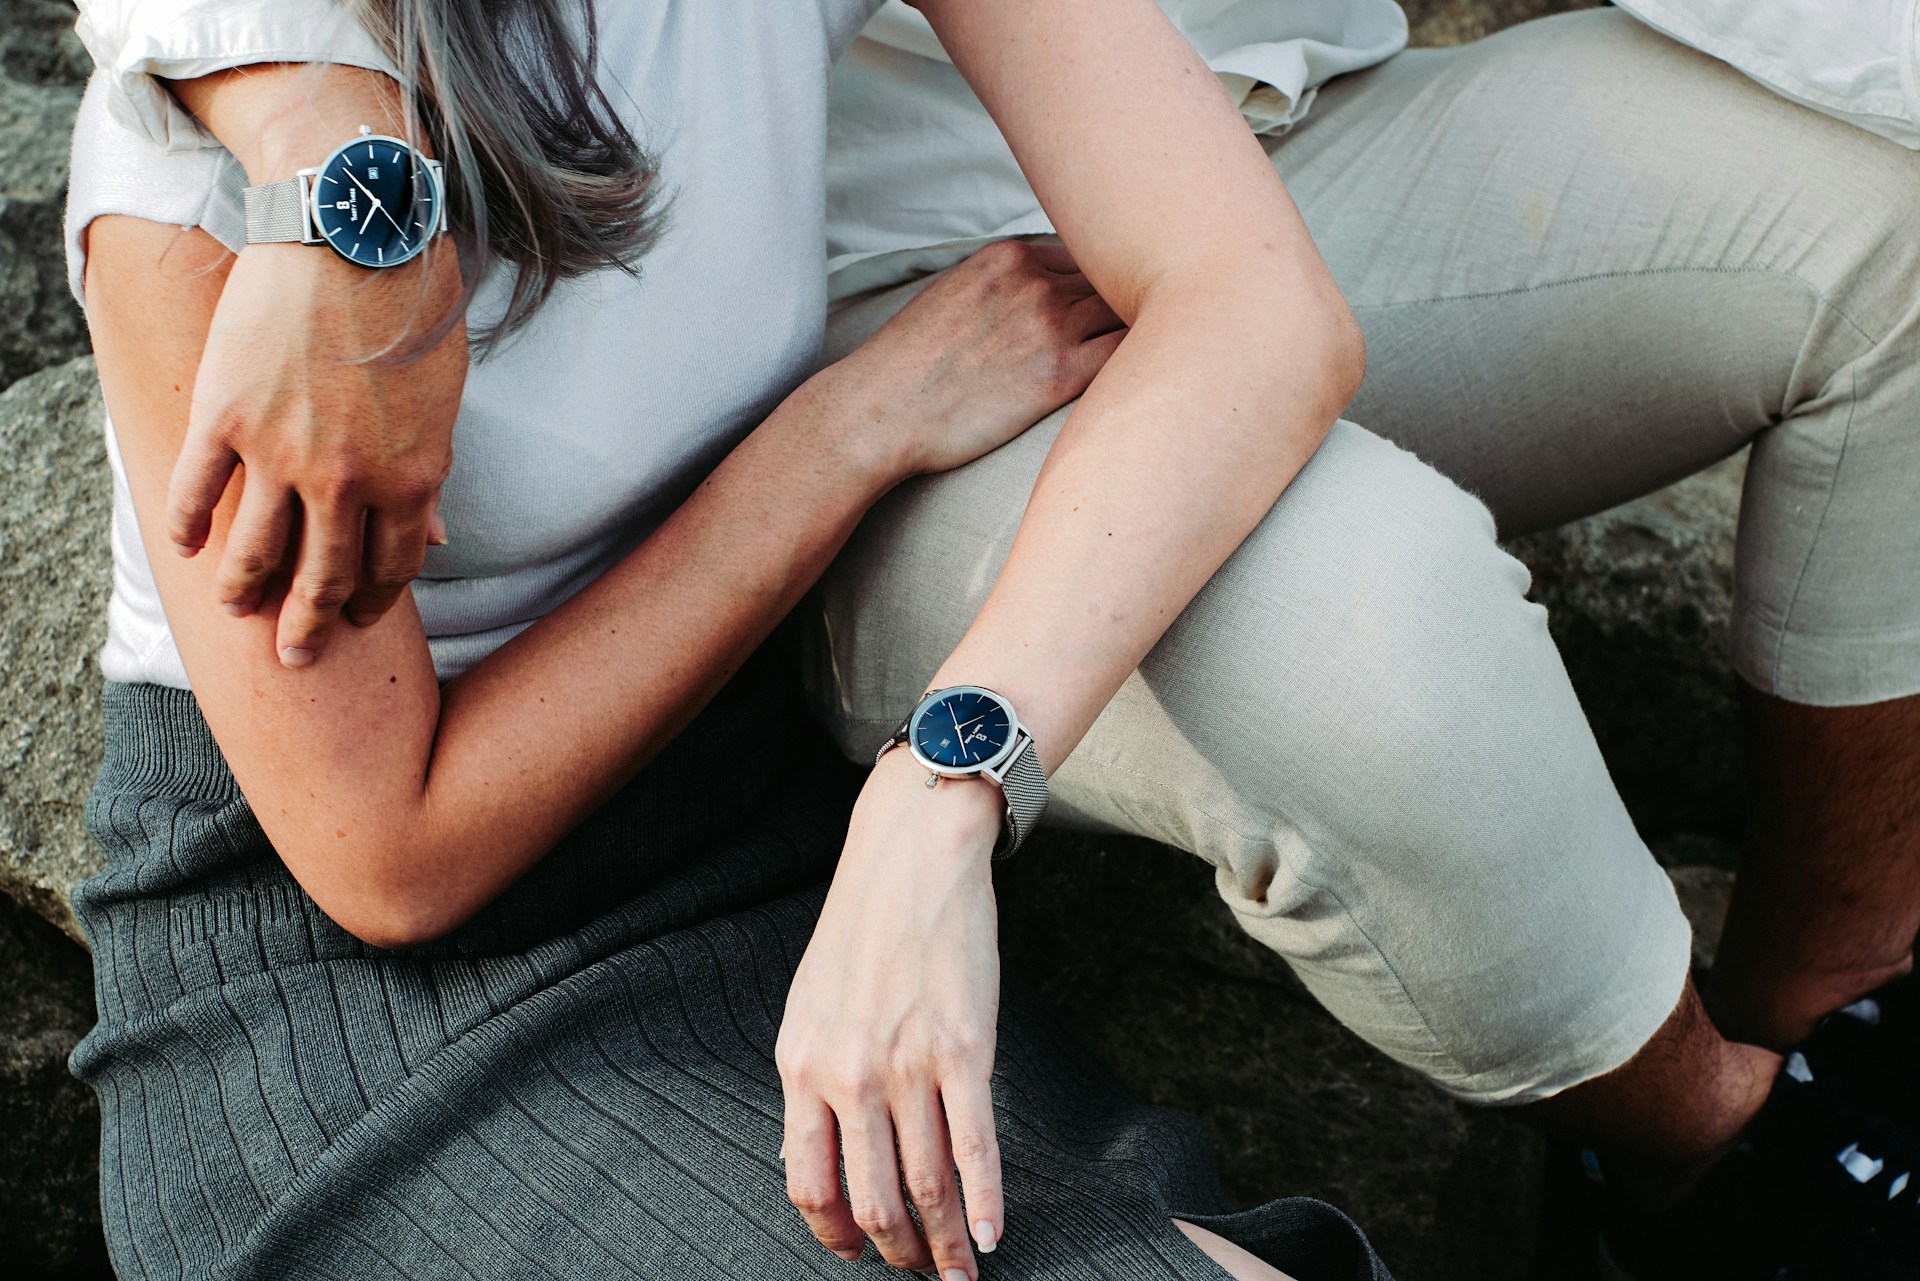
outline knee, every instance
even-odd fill
[[[1315,731],[1343,738],[1366,733],[1378,752],[1381,728],[1364,710],[1377,708],[1405,726],[1443,717],[1487,684],[1483,674],[1509,651],[1548,649],[1542,609],[1526,600],[1529,573],[1497,545],[1493,518],[1482,502],[1415,456],[1344,421],[1209,589],[1249,604],[1249,685],[1284,699],[1294,717],[1307,716]]]

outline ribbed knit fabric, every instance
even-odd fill
[[[900,1276],[874,1256],[846,1265],[815,1243],[783,1195],[780,1088],[772,1057],[782,1006],[845,826],[849,780],[767,681],[741,678],[665,754],[472,922],[440,943],[403,954],[365,947],[325,917],[286,872],[261,832],[187,690],[110,684],[104,695],[108,750],[87,814],[111,866],[80,889],[75,906],[93,941],[101,1022],[73,1054],[73,1069],[101,1098],[104,1223],[122,1278],[557,1278],[737,1281]],[[1009,1202],[1005,1243],[983,1262],[983,1278],[1218,1278],[1222,1273],[1169,1224],[1223,1209],[1203,1131],[1189,1116],[1141,1104],[1060,1030],[1061,1019],[1013,981],[1004,998],[994,1090]],[[1321,1202],[1296,1199],[1205,1221],[1304,1281],[1384,1281],[1387,1275],[1353,1224]],[[767,741],[770,725],[791,733],[793,768],[743,767],[737,743]]]

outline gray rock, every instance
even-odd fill
[[[42,921],[0,896],[0,1254],[15,1275],[108,1276],[99,1232],[97,1107],[92,1093],[67,1072],[67,1057],[94,1020],[90,969],[85,953]]]
[[[1594,7],[1606,0],[1400,0],[1409,20],[1411,45],[1418,47],[1451,46],[1478,39],[1512,25],[1558,12]]]
[[[72,29],[75,9],[61,0],[7,0],[6,18],[0,22],[0,388],[36,370],[70,359],[88,350],[83,321],[67,287],[61,230],[71,125],[90,64]]]
[[[1281,1195],[1308,1194],[1334,1201],[1364,1226],[1401,1281],[1499,1280],[1527,1277],[1539,1199],[1541,1145],[1537,1135],[1504,1112],[1462,1106],[1363,1044],[1317,1005],[1280,958],[1244,936],[1212,889],[1212,872],[1198,859],[1142,841],[1043,831],[1020,854],[995,870],[1007,960],[1060,1004],[1067,1019],[1148,1100],[1198,1113],[1213,1132],[1227,1193],[1244,1206]]]
[[[8,459],[9,482],[0,510],[0,734],[0,888],[78,939],[68,900],[72,887],[97,867],[100,855],[81,825],[82,809],[100,754],[97,652],[103,642],[110,569],[107,541],[111,486],[103,446],[101,407],[91,356],[21,379],[0,395],[0,455]]]
[[[1728,637],[1732,597],[1733,545],[1745,459],[1743,453],[1664,490],[1566,527],[1516,540],[1510,548],[1534,572],[1534,596],[1549,610],[1549,624],[1617,784],[1641,830],[1654,836],[1685,832],[1725,837],[1739,831],[1740,763],[1737,708]]]

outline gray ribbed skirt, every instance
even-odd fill
[[[400,954],[363,946],[322,914],[281,866],[187,691],[113,684],[105,691],[106,755],[87,813],[110,867],[79,890],[75,906],[93,941],[100,1020],[72,1061],[101,1099],[103,1211],[114,1264],[124,1278],[648,1278],[660,1281],[779,1281],[800,1277],[899,1277],[873,1254],[850,1266],[820,1248],[786,1200],[779,1157],[782,1099],[772,1056],[783,1003],[845,828],[850,780],[823,742],[785,771],[741,770],[735,744],[765,739],[773,716],[807,749],[818,742],[766,677],[741,677],[669,750],[473,921],[437,944]],[[1008,1199],[1006,1241],[983,1261],[983,1278],[1218,1278],[1223,1274],[1169,1224],[1174,1213],[1206,1223],[1304,1281],[1384,1281],[1387,1275],[1356,1228],[1324,1203],[1298,1198],[1226,1215],[1203,1132],[1189,1116],[1143,1105],[1069,1037],[1037,997],[1011,979],[1003,1002],[994,1088]]]

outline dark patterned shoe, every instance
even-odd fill
[[[1632,1281],[1920,1281],[1920,1129],[1874,1105],[1885,1083],[1877,1074],[1861,1080],[1845,1070],[1866,1029],[1884,1028],[1884,1022],[1847,1016],[1861,1026],[1828,1029],[1788,1056],[1764,1107],[1737,1151],[1719,1163],[1679,1206],[1653,1214],[1610,1189],[1603,1189],[1602,1276]]]

